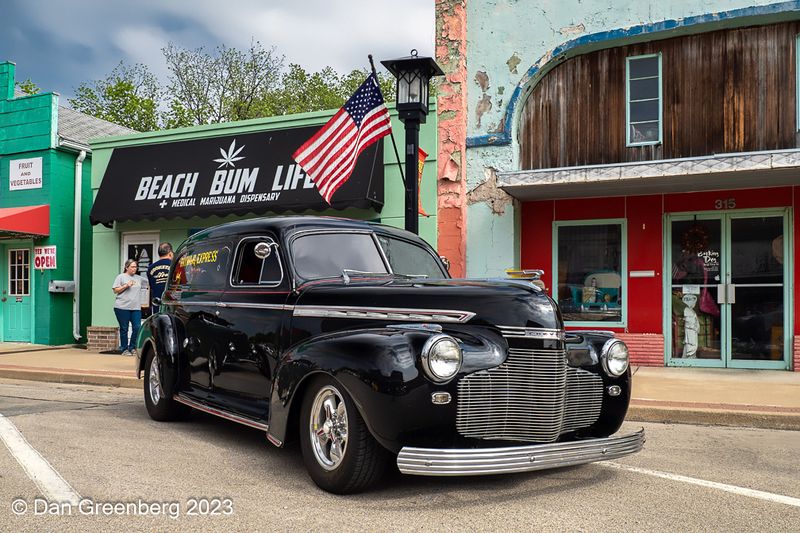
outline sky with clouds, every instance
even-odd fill
[[[413,47],[422,55],[434,56],[434,0],[191,0],[142,0],[130,1],[108,0],[2,0],[3,30],[0,34],[0,61],[15,61],[17,82],[30,78],[43,90],[57,92],[66,98],[71,97],[80,83],[103,78],[121,61],[129,64],[144,63],[165,83],[168,76],[161,49],[170,42],[180,47],[213,49],[219,45],[247,49],[254,38],[285,57],[285,64],[298,63],[310,72],[329,66],[342,73],[368,66],[367,54],[372,53],[376,60],[407,56]]]

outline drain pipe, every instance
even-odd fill
[[[80,328],[80,270],[81,262],[80,258],[81,246],[81,237],[80,239],[81,225],[82,179],[82,164],[87,154],[91,150],[86,146],[78,143],[74,143],[64,139],[59,139],[59,146],[74,150],[78,152],[75,162],[74,179],[74,241],[73,274],[75,287],[74,287],[73,310],[73,336],[76,341],[81,341]]]
[[[82,177],[82,163],[86,156],[86,150],[81,150],[78,155],[75,162],[75,174],[74,181],[75,185],[74,196],[74,253],[73,268],[75,285],[75,289],[73,303],[73,336],[76,341],[81,341],[80,326],[80,271],[81,237],[80,239],[81,225]]]

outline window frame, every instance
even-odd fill
[[[627,311],[629,296],[627,282],[628,278],[627,229],[627,220],[623,218],[610,218],[608,219],[566,220],[553,222],[552,235],[552,279],[551,296],[557,305],[559,301],[558,294],[559,287],[558,270],[559,259],[558,254],[559,243],[558,238],[558,230],[562,227],[585,226],[619,225],[621,233],[620,282],[620,291],[622,295],[622,304],[620,308],[620,321],[592,321],[588,320],[572,321],[563,320],[566,327],[627,328]]]
[[[31,264],[32,254],[30,248],[9,248],[6,253],[6,257],[8,261],[7,276],[8,297],[27,297],[31,296],[31,288],[33,280],[31,275],[33,268]],[[16,263],[12,258],[15,252],[24,252],[28,257],[27,262]],[[21,281],[23,289],[27,280],[27,291],[19,291]],[[19,268],[21,270],[13,269],[16,277],[12,276],[12,265]],[[12,292],[12,279],[14,283],[15,290]],[[27,270],[27,278],[22,274]]]
[[[796,88],[795,95],[796,117],[796,125],[795,130],[800,132],[800,57],[797,56],[800,54],[800,34],[796,35],[795,58],[795,76]]]
[[[661,144],[663,139],[663,83],[662,54],[660,52],[652,54],[645,54],[626,57],[625,84],[625,111],[626,115],[625,126],[626,147],[632,147],[654,145]],[[658,105],[658,139],[653,141],[631,142],[631,130],[630,109],[631,105],[630,94],[630,85],[631,81],[630,74],[630,66],[631,60],[646,59],[647,58],[658,57]],[[638,79],[651,79],[649,78],[635,78]]]
[[[423,250],[434,259],[434,263],[438,266],[442,274],[442,279],[450,279],[449,273],[442,263],[441,258],[433,252],[431,248],[422,245],[415,241],[394,235],[388,232],[374,232],[379,248],[381,255],[392,274],[396,274],[393,270],[390,262],[383,247],[380,242],[380,238],[392,239],[400,241]],[[431,280],[436,278],[427,278]]]
[[[224,286],[218,286],[205,283],[191,283],[183,282],[177,285],[173,282],[175,271],[179,264],[181,258],[188,254],[201,253],[196,250],[206,248],[210,245],[218,244],[220,249],[227,247],[231,251],[230,241],[226,239],[214,239],[206,241],[199,241],[178,249],[170,265],[169,276],[165,291],[169,290],[192,291],[199,289],[224,290]],[[231,269],[231,260],[224,268]],[[230,278],[230,272],[226,277]]]
[[[228,283],[229,287],[234,288],[257,287],[272,288],[281,286],[286,278],[286,273],[280,254],[280,248],[277,237],[267,235],[243,236],[238,242],[235,249],[228,277]],[[233,284],[234,278],[233,274],[238,272],[240,260],[239,252],[242,245],[246,242],[254,240],[269,240],[275,245],[273,252],[276,256],[278,260],[278,265],[281,273],[281,277],[279,281],[274,283],[251,283]]]
[[[329,234],[362,234],[369,235],[372,240],[387,271],[387,277],[392,277],[394,274],[374,231],[370,230],[352,229],[327,228],[325,229],[312,229],[299,231],[293,234],[287,239],[286,248],[287,257],[292,271],[293,279],[293,285],[302,285],[309,282],[326,279],[334,279],[330,277],[312,278],[304,278],[298,271],[295,262],[293,251],[294,241],[302,237],[310,235]]]

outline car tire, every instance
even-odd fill
[[[172,388],[161,381],[161,370],[156,351],[152,348],[148,350],[144,370],[144,398],[147,411],[151,418],[158,421],[171,421],[183,419],[188,415],[190,408],[174,400]]]
[[[384,476],[389,459],[389,453],[374,439],[350,396],[341,384],[329,376],[315,378],[308,388],[302,404],[300,419],[300,442],[304,463],[312,479],[323,490],[337,494],[350,494],[362,491],[372,486]]]

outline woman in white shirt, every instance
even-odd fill
[[[136,343],[141,323],[141,290],[145,284],[141,276],[137,274],[138,265],[134,259],[127,259],[123,273],[117,276],[112,286],[113,291],[116,297],[114,307],[114,311],[120,327],[120,350],[123,355],[134,355],[136,351]],[[132,327],[130,341],[128,339],[129,323]]]

